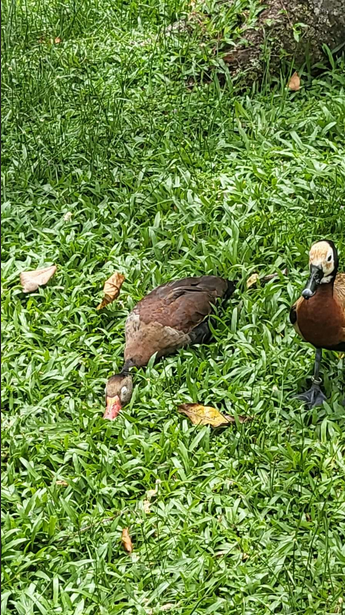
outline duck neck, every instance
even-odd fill
[[[319,296],[326,296],[333,295],[334,282],[334,278],[332,278],[329,282],[325,283],[319,285],[316,294]]]

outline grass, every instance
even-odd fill
[[[213,2],[198,8],[204,17],[188,28],[167,29],[189,13],[186,1],[146,2],[3,0],[3,87],[3,223],[2,312],[3,316],[2,463],[2,613],[55,615],[154,615],[168,610],[175,615],[263,615],[275,613],[309,615],[344,612],[345,531],[343,361],[337,353],[325,353],[323,377],[329,403],[311,413],[292,398],[312,373],[313,349],[297,339],[288,321],[289,308],[305,281],[309,244],[322,236],[335,239],[344,269],[345,95],[344,59],[332,59],[314,75],[302,74],[303,88],[295,94],[286,90],[286,75],[274,81],[266,75],[259,87],[243,90],[234,83],[214,53],[220,24],[230,24],[225,38],[239,38],[241,19],[254,20],[258,3],[240,0],[230,6]],[[174,278],[207,273],[239,280],[238,289],[219,319],[215,344],[189,349],[136,373],[133,400],[114,423],[103,422],[104,382],[122,364],[125,316],[138,299],[157,284]],[[254,415],[254,421],[217,433],[193,426],[176,412],[177,403],[199,400],[232,413]],[[19,285],[19,272],[56,263],[59,271],[46,287],[24,296]],[[100,313],[96,311],[104,280],[116,269],[127,275],[119,300]],[[289,274],[260,289],[247,291],[246,280],[251,273],[269,274],[288,268]],[[134,545],[134,558],[125,553],[120,540],[122,528],[129,527]],[[142,508],[148,490],[159,489],[147,515]]]

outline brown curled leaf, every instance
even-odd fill
[[[20,275],[20,281],[23,288],[23,292],[26,293],[32,292],[36,290],[41,286],[47,284],[47,283],[55,273],[58,268],[54,265],[43,269],[39,269],[31,271],[23,272]]]
[[[294,72],[290,79],[288,83],[288,88],[292,91],[297,91],[300,89],[301,85],[300,86],[301,83],[300,78],[297,72]]]
[[[97,307],[98,311],[114,301],[118,296],[120,292],[121,287],[125,279],[124,275],[116,271],[104,284],[104,288],[103,289],[104,293],[104,297],[100,304]]]
[[[133,546],[131,538],[129,534],[129,529],[125,527],[122,531],[121,539],[123,547],[127,553],[132,553],[133,549]]]

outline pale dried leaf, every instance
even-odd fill
[[[168,611],[177,606],[176,604],[172,603],[167,603],[165,604],[160,606],[160,610],[164,612]]]
[[[259,279],[259,275],[258,273],[254,273],[248,278],[247,283],[247,288],[249,288],[256,284]]]
[[[157,495],[157,489],[151,489],[153,490],[148,490],[146,494],[146,496],[149,501],[154,497]]]
[[[290,80],[288,84],[288,88],[292,91],[297,91],[299,90],[301,86],[300,85],[301,83],[300,78],[297,72],[294,72],[290,79]]]
[[[68,484],[65,480],[57,480],[56,482],[56,486],[57,485],[65,487],[69,485]]]
[[[151,505],[150,500],[144,500],[143,503],[143,509],[146,514],[150,514],[151,510],[150,507]]]
[[[208,406],[204,406],[196,403],[194,404],[183,404],[178,407],[178,411],[184,414],[196,425],[210,425],[215,428],[228,426],[236,422],[234,417],[230,415],[224,415],[215,408]],[[242,416],[238,416],[239,423],[244,423],[253,419],[252,417]]]
[[[104,284],[103,290],[105,295],[102,301],[97,307],[98,310],[103,308],[114,301],[118,296],[120,292],[121,287],[125,279],[124,275],[116,271]]]
[[[122,534],[121,538],[122,544],[127,553],[132,553],[133,549],[133,546],[130,535],[129,534],[129,530],[128,528],[124,528],[122,531]]]
[[[59,37],[55,37],[54,42],[56,44],[62,43],[61,42],[61,38]]]
[[[27,293],[32,292],[36,290],[41,286],[46,284],[51,278],[55,273],[58,267],[54,266],[49,267],[32,271],[22,272],[20,275],[20,281],[23,288],[23,292]]]
[[[69,221],[71,220],[73,214],[71,214],[73,213],[69,211],[65,213],[63,217],[64,221],[68,222]]]
[[[253,287],[257,285],[258,281],[262,287],[263,286],[265,285],[269,282],[277,278],[279,278],[279,274],[278,272],[275,273],[266,275],[261,278],[260,277],[258,273],[255,273],[250,276],[247,281],[247,287],[248,289]],[[286,276],[288,272],[287,268],[286,268],[279,273]]]

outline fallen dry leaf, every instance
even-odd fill
[[[228,426],[236,422],[234,416],[222,414],[215,408],[208,406],[204,406],[196,403],[194,404],[183,404],[178,407],[178,411],[184,414],[196,425],[210,425],[215,428]],[[238,419],[240,423],[244,423],[253,419],[251,417],[243,416],[239,416]]]
[[[61,43],[61,39],[59,37],[55,37],[54,42],[56,44],[57,44]]]
[[[124,528],[122,531],[122,535],[121,538],[122,544],[127,553],[132,553],[133,549],[133,545],[130,537],[128,528]]]
[[[68,484],[66,481],[62,480],[57,480],[56,483],[56,485],[63,486],[65,487],[69,485]]]
[[[151,510],[150,508],[151,504],[150,500],[144,500],[143,503],[143,509],[146,514],[150,514]]]
[[[73,214],[71,214],[73,213],[69,211],[65,213],[63,217],[64,221],[68,222],[69,221],[71,220]]]
[[[292,91],[298,91],[300,88],[300,78],[297,72],[294,72],[290,79],[289,83],[288,84],[288,88]]]
[[[154,497],[157,495],[157,489],[151,489],[153,490],[148,490],[146,494],[147,498],[149,501]]]
[[[38,289],[38,287],[46,284],[55,273],[57,269],[56,265],[49,267],[32,271],[22,272],[20,275],[20,281],[23,288],[24,293],[32,292]]]
[[[276,273],[270,274],[260,278],[259,274],[255,273],[248,278],[247,283],[247,289],[257,286],[258,282],[262,286],[263,286],[272,280],[278,278],[280,274]],[[286,268],[280,272],[282,275],[286,276],[288,272],[287,268]]]
[[[98,310],[103,308],[114,301],[118,296],[120,292],[121,287],[125,279],[125,276],[118,272],[115,272],[104,284],[103,290],[105,295],[102,301],[97,307]]]
[[[157,491],[158,483],[156,480],[156,485],[157,485],[156,489],[152,489],[147,491],[146,493],[146,497],[147,499],[143,501],[143,509],[146,514],[149,514],[151,511],[150,507],[152,498],[156,496],[157,495]]]
[[[258,273],[254,273],[248,278],[247,283],[247,288],[249,288],[256,284],[259,279],[259,275]]]

